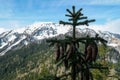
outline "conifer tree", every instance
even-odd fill
[[[65,16],[69,17],[69,22],[61,21],[60,20],[60,24],[67,25],[72,25],[73,29],[73,33],[72,37],[68,36],[65,37],[65,39],[50,39],[46,41],[52,44],[50,45],[55,45],[56,47],[56,63],[58,66],[58,67],[62,64],[64,64],[65,69],[70,70],[70,73],[61,75],[62,76],[56,77],[56,79],[60,78],[59,79],[64,77],[65,76],[71,76],[71,79],[73,80],[77,80],[77,78],[79,75],[81,79],[79,80],[93,80],[93,77],[91,72],[90,69],[105,69],[108,67],[103,67],[103,66],[96,63],[95,65],[97,54],[98,56],[98,44],[96,43],[101,42],[105,47],[107,42],[107,41],[100,37],[99,36],[97,33],[95,37],[90,37],[89,35],[84,37],[77,38],[76,35],[76,27],[81,25],[85,25],[89,26],[89,23],[96,21],[94,20],[96,19],[88,20],[86,16],[85,16],[81,13],[82,9],[83,8],[79,9],[76,13],[75,6],[73,6],[71,11],[68,9],[65,10],[70,14],[66,14]],[[83,43],[85,45],[84,52],[83,54],[79,49],[80,45],[80,43],[81,43]]]

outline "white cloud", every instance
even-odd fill
[[[0,28],[0,35],[3,31],[4,32],[8,30],[4,28]]]
[[[89,27],[95,30],[108,31],[115,33],[119,33],[120,35],[120,19],[116,19],[118,20],[113,20],[109,21],[106,23],[102,25],[90,25]]]
[[[24,23],[24,22],[17,20],[6,20],[8,21],[4,20],[6,21],[2,20],[4,21],[0,21],[0,26],[1,30],[5,30],[4,29],[8,30],[12,30],[24,27],[26,26]]]

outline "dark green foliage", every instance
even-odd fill
[[[12,51],[11,51],[5,55],[0,57],[0,80],[54,80],[55,76],[55,70],[54,70],[55,68],[53,67],[55,62],[54,53],[52,49],[54,48],[52,47],[48,47],[48,45],[44,43],[40,44],[34,43],[32,43],[26,47],[24,47],[18,50]],[[101,77],[104,78],[104,76],[101,76],[106,74],[99,74],[99,72],[94,72],[98,74],[95,75],[94,73],[94,78],[97,80]],[[79,49],[83,54],[84,50],[83,52],[84,49],[84,44],[80,43],[78,44],[80,44]],[[62,80],[67,80],[64,74],[60,77],[64,76]],[[45,65],[45,63],[50,64],[50,67],[47,66],[49,65]],[[41,67],[42,71],[40,73],[39,67]],[[32,47],[36,47],[33,50],[32,52]],[[51,62],[47,63],[48,59]],[[38,70],[34,72],[33,71],[33,70]],[[19,77],[23,75],[24,75],[23,77]],[[103,49],[99,50],[102,51],[102,50]],[[30,64],[29,65],[29,66],[26,65]],[[68,80],[70,80],[69,77]],[[27,73],[26,75],[24,74]],[[68,64],[70,64],[69,62]]]
[[[76,26],[81,25],[87,25],[88,27],[88,23],[96,21],[94,19],[92,20],[87,20],[87,17],[84,17],[82,13],[81,14],[82,8],[80,9],[76,12],[75,9],[75,5],[74,7],[73,5],[72,10],[71,12],[69,9],[66,9],[66,10],[69,14],[64,15],[71,18],[67,19],[71,22],[68,22],[60,21],[60,24],[68,25],[72,25],[73,27],[73,37],[75,40],[76,35],[75,37],[75,32]],[[80,21],[80,22],[79,23],[79,21]]]
[[[115,77],[119,79],[120,80],[120,60],[119,58],[118,63],[115,64],[115,68],[116,74],[112,77]]]
[[[76,26],[81,25],[87,25],[88,27],[88,23],[96,21],[94,19],[92,20],[87,20],[87,17],[84,17],[82,13],[81,12],[82,8],[80,9],[76,12],[75,10],[75,6],[73,6],[71,12],[68,8],[67,11],[70,14],[66,14],[67,17],[71,17],[67,20],[69,20],[69,22],[60,21],[60,24],[68,25],[72,25],[73,29],[73,36],[71,37],[65,37],[65,39],[54,39],[48,40],[46,41],[53,45],[56,45],[57,50],[56,53],[56,59],[57,67],[61,67],[60,66],[63,62],[65,69],[70,70],[70,74],[66,75],[68,76],[70,75],[72,80],[77,80],[77,76],[78,78],[80,73],[81,75],[81,80],[93,80],[93,76],[90,70],[91,69],[107,69],[107,67],[102,67],[102,65],[97,66],[94,64],[93,64],[96,60],[98,53],[98,47],[97,43],[100,42],[104,45],[106,45],[107,41],[98,36],[98,35],[97,33],[95,37],[91,37],[87,36],[86,37],[76,38]],[[85,53],[82,53],[79,49],[81,43],[83,43],[85,46]],[[59,48],[61,47],[62,49]],[[81,20],[83,21],[80,21]]]
[[[3,56],[0,56],[0,80],[34,80],[39,79],[41,75],[37,72],[35,71],[34,70],[36,70],[40,68],[38,67],[42,65],[46,62],[47,58],[49,58],[51,54],[51,53],[47,51],[51,51],[52,52],[46,43],[47,42],[41,42],[40,44],[36,43],[32,43],[27,46],[22,47],[21,49],[10,51]],[[34,72],[32,72],[32,70],[34,71]],[[48,75],[48,73],[45,74]],[[52,60],[51,58],[50,61]],[[36,79],[33,79],[34,78]]]

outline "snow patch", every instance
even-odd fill
[[[12,36],[8,37],[8,42],[13,41],[17,38],[16,37],[15,35],[10,35]]]
[[[107,46],[117,47],[118,45],[119,44],[111,43],[106,45],[109,45]]]
[[[0,56],[4,55],[4,54],[10,50],[10,49],[18,44],[27,37],[23,36],[20,40],[13,44],[5,50],[0,53]]]
[[[24,32],[26,28],[19,28],[15,30],[15,31],[19,33],[23,33]]]
[[[7,43],[3,42],[2,43],[0,47],[0,49],[1,49],[7,45]]]

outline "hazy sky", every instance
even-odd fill
[[[98,29],[106,31],[107,30],[113,32],[120,33],[120,0],[0,0],[0,32],[1,32],[7,29],[12,29],[24,27],[28,25],[32,24],[36,22],[57,22],[58,24],[59,20],[67,20],[67,17],[65,17],[67,7],[69,9],[71,9],[73,4],[74,5],[75,5],[78,11],[79,8],[83,8],[82,13],[86,16],[88,16],[88,19],[96,19],[96,22],[95,22],[91,24],[90,23],[90,27],[95,28],[93,29]]]

